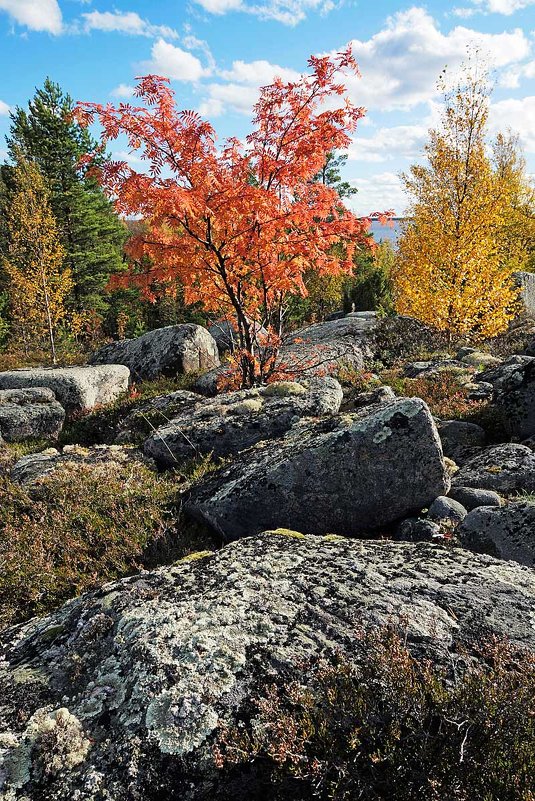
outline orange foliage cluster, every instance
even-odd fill
[[[135,95],[145,102],[145,106],[78,104],[78,121],[89,125],[97,115],[103,130],[103,143],[126,134],[131,150],[139,150],[148,172],[139,173],[125,162],[108,162],[101,171],[100,180],[122,214],[143,218],[147,229],[130,244],[131,254],[138,262],[149,256],[150,269],[116,278],[116,286],[136,282],[149,298],[156,283],[165,285],[178,279],[184,285],[186,303],[202,302],[206,310],[235,319],[240,347],[251,356],[255,352],[254,332],[260,324],[281,334],[286,296],[290,293],[306,295],[303,273],[311,269],[325,275],[351,271],[355,247],[370,247],[366,234],[370,220],[359,220],[344,206],[335,190],[313,180],[331,150],[346,148],[364,110],[351,104],[341,79],[359,72],[349,47],[334,57],[309,58],[310,73],[293,82],[284,83],[279,79],[261,89],[253,122],[254,128],[244,143],[232,137],[218,150],[213,127],[194,111],[178,111],[167,79],[152,75],[141,79]],[[242,364],[251,384],[253,360],[247,357]],[[343,253],[332,248],[343,241]]]

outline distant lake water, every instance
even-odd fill
[[[375,240],[378,242],[388,240],[395,244],[400,234],[401,229],[401,225],[405,218],[400,217],[396,217],[391,220],[391,225],[381,225],[379,221],[375,220],[371,222],[370,231],[373,235]]]

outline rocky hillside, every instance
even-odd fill
[[[535,792],[535,572],[535,358],[520,338],[448,352],[436,333],[405,317],[379,323],[371,313],[358,313],[313,326],[290,336],[280,352],[289,379],[250,389],[219,393],[229,341],[196,326],[177,326],[104,348],[86,367],[20,370],[0,374],[0,429],[4,442],[1,462],[0,583],[0,798],[93,801],[247,799],[487,799],[491,801],[531,801]]]

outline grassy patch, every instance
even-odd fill
[[[533,801],[535,790],[535,656],[515,649],[503,641],[492,640],[476,647],[477,662],[467,657],[455,676],[435,663],[415,659],[395,631],[388,629],[362,635],[354,662],[339,656],[296,667],[284,677],[261,686],[246,710],[240,710],[239,722],[221,726],[213,751],[223,787],[238,787],[242,780],[253,797],[255,788],[269,788],[269,801],[310,801],[316,799],[343,801],[440,801]],[[223,792],[217,798],[231,798]]]
[[[210,468],[204,463],[187,465],[182,475],[156,475],[141,464],[120,465],[116,463],[89,466],[81,464],[62,467],[41,482],[30,498],[26,491],[4,477],[0,478],[0,625],[5,626],[48,611],[67,599],[114,578],[126,575],[140,568],[171,562],[192,552],[214,548],[214,540],[198,523],[185,523],[180,511],[180,489]]]

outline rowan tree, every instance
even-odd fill
[[[490,91],[487,75],[469,62],[453,87],[448,89],[443,78],[441,82],[445,101],[440,127],[430,131],[425,150],[428,164],[411,166],[410,175],[401,176],[412,201],[406,215],[411,219],[399,241],[399,257],[393,273],[397,311],[414,317],[448,333],[450,338],[468,336],[476,339],[495,335],[504,330],[515,313],[515,300],[518,293],[512,275],[513,267],[503,254],[502,232],[510,210],[510,194],[499,174],[494,171],[486,152],[488,111]]]
[[[235,320],[240,348],[240,365],[243,386],[263,380],[273,364],[284,321],[288,297],[293,294],[307,295],[303,276],[310,268],[324,275],[351,271],[354,248],[368,246],[366,222],[360,221],[345,207],[335,189],[313,179],[325,163],[329,151],[346,147],[364,110],[353,105],[346,96],[343,76],[359,72],[349,47],[334,57],[312,57],[309,61],[310,72],[295,82],[285,83],[279,79],[261,89],[251,132],[244,143],[232,137],[218,151],[213,127],[194,111],[178,111],[166,79],[156,76],[142,77],[135,92],[145,106],[80,104],[78,119],[88,125],[97,116],[102,126],[104,143],[121,135],[127,136],[131,150],[139,152],[149,168],[145,174],[136,171],[124,162],[107,162],[100,171],[101,182],[122,214],[144,218],[149,232],[135,240],[129,249],[137,260],[148,257],[152,266],[146,273],[117,279],[114,285],[135,281],[150,297],[153,285],[180,281],[184,287],[186,303],[201,301],[205,310]],[[256,340],[261,325],[273,332],[270,349]],[[343,241],[342,253],[333,253],[333,246]]]
[[[30,346],[48,340],[52,363],[56,363],[56,337],[58,326],[66,317],[65,301],[73,286],[70,268],[63,268],[64,254],[56,222],[51,210],[50,195],[43,176],[35,163],[20,158],[12,173],[14,189],[6,219],[7,246],[2,265],[8,280],[8,293],[10,305],[10,317],[15,336],[22,342],[27,353]]]

